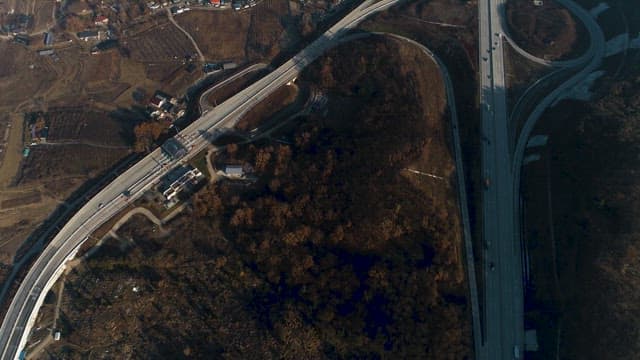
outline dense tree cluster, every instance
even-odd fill
[[[558,252],[558,270],[562,297],[559,304],[562,338],[561,357],[571,359],[634,359],[640,350],[639,333],[636,325],[640,319],[639,297],[640,289],[638,256],[640,247],[639,227],[638,223],[640,196],[638,176],[640,143],[640,69],[636,64],[625,80],[606,79],[602,84],[601,98],[588,105],[564,104],[575,111],[568,112],[562,106],[550,115],[549,121],[553,122],[551,139],[552,149],[551,163],[554,194],[554,218]]]
[[[156,121],[152,120],[150,121],[142,122],[134,127],[135,142],[134,146],[135,152],[148,152],[152,150],[153,146],[159,138],[167,133],[169,127],[169,123],[162,121]]]
[[[421,79],[408,69],[417,63],[388,55],[399,51],[397,43],[375,39],[360,43],[362,56],[341,56],[354,50],[344,46],[333,51],[304,75],[306,79],[326,85],[330,100],[328,116],[312,115],[302,120],[291,136],[291,144],[261,143],[232,147],[230,156],[253,164],[258,180],[249,188],[226,182],[210,185],[194,196],[192,217],[179,219],[167,239],[139,230],[128,230],[136,245],[126,252],[92,259],[87,274],[78,274],[71,287],[73,304],[66,313],[73,343],[89,343],[96,326],[112,335],[101,344],[122,355],[122,344],[130,344],[128,355],[149,357],[168,356],[305,359],[342,358],[469,359],[471,336],[461,259],[458,211],[450,194],[438,197],[410,182],[401,170],[421,155],[435,136],[442,136],[440,115],[422,108],[423,98],[434,94],[419,92]],[[130,309],[120,305],[111,292],[100,293],[100,288],[111,289],[126,278],[146,289],[136,295],[129,290],[124,297],[136,299]],[[78,353],[72,346],[65,346],[68,357]],[[105,325],[96,320],[119,314]],[[425,57],[419,65],[434,67]],[[110,308],[105,308],[98,299],[107,299]],[[433,86],[432,93],[441,93],[443,89]]]

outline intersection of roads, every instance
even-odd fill
[[[479,85],[482,120],[482,173],[484,188],[482,199],[482,240],[484,244],[484,310],[482,326],[474,322],[474,334],[476,338],[476,359],[515,359],[523,357],[524,342],[522,255],[518,222],[520,169],[528,138],[537,120],[545,110],[598,67],[604,54],[604,36],[592,17],[584,18],[588,13],[570,0],[557,0],[585,22],[591,38],[591,45],[587,53],[573,61],[547,64],[571,68],[587,64],[583,69],[544,98],[529,116],[514,148],[508,132],[510,118],[507,113],[503,47],[503,39],[509,39],[503,21],[504,0],[479,0]],[[370,15],[394,5],[400,0],[367,0],[344,17],[319,38],[275,70],[218,106],[207,112],[177,135],[177,139],[185,146],[187,153],[183,158],[174,159],[157,149],[119,176],[83,206],[65,225],[38,257],[22,282],[9,307],[0,328],[0,359],[17,359],[24,347],[38,311],[48,291],[63,271],[65,263],[72,258],[91,233],[127,206],[129,202],[140,196],[170,170],[206,148],[210,140],[218,130],[230,127],[245,113],[281,86],[294,79],[303,68],[340,41],[342,35]],[[449,83],[447,90],[450,100],[453,96]]]

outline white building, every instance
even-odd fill
[[[227,177],[240,178],[244,176],[244,171],[242,166],[240,165],[227,165],[225,168],[225,174]]]

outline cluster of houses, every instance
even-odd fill
[[[228,70],[237,68],[238,66],[236,63],[232,62],[224,62],[220,63],[205,63],[203,66],[203,72],[207,73],[207,74],[223,70]]]
[[[185,115],[186,110],[184,104],[181,104],[178,99],[160,91],[157,90],[149,102],[150,115],[153,119],[160,120],[164,120],[172,122],[179,119]]]
[[[16,35],[22,33],[26,33],[33,22],[33,16],[31,15],[10,13],[4,20],[4,23],[0,27],[0,32]]]
[[[231,7],[235,10],[239,10],[255,6],[257,4],[256,0],[165,0],[163,1],[151,1],[147,3],[148,7],[153,10],[169,7],[172,14],[180,14],[185,12],[191,10],[191,6],[198,7],[198,6],[207,7],[226,8]]]
[[[163,205],[167,208],[170,208],[178,203],[180,199],[180,194],[188,194],[197,186],[204,177],[201,171],[190,165],[183,165],[172,170],[162,178],[158,187],[158,191],[162,194],[165,200]]]
[[[205,177],[203,173],[198,169],[188,164],[179,166],[171,170],[161,179],[157,189],[162,195],[164,199],[164,207],[170,208],[177,204],[180,200],[180,198],[184,198],[192,193]],[[252,171],[251,166],[245,165],[226,165],[222,171],[219,171],[219,174],[230,179],[245,179],[247,173]]]

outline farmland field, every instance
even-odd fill
[[[271,0],[260,3],[250,10],[238,12],[220,11],[192,11],[176,16],[176,21],[193,36],[199,47],[207,59],[213,61],[229,60],[240,61],[266,60],[274,57],[280,50],[283,44],[290,42],[285,30],[287,23],[290,23],[291,33],[298,34],[298,30],[289,14],[289,8],[288,1],[280,0]]]
[[[56,80],[56,75],[51,65],[43,58],[37,55],[33,52],[17,44],[6,41],[0,41],[0,53],[2,57],[0,68],[0,106],[9,106],[18,104],[25,100],[33,98],[34,94],[50,86]]]
[[[49,128],[48,141],[53,142],[58,142],[79,140],[102,145],[116,145],[127,146],[127,140],[125,133],[127,130],[125,124],[111,117],[105,111],[91,110],[84,108],[77,107],[75,108],[63,108],[55,109],[45,114],[45,120]]]
[[[171,24],[167,23],[147,30],[123,41],[123,45],[131,51],[131,55],[134,60],[147,63],[162,62],[181,63],[185,56],[192,56],[197,53],[193,46],[189,40],[183,33],[179,31]]]
[[[228,60],[241,61],[245,59],[246,55],[245,50],[247,35],[251,20],[250,12],[206,11],[192,11],[176,16],[175,19],[184,29],[190,33],[207,59],[213,61]]]
[[[7,23],[18,14],[23,15],[31,16],[30,25],[28,28],[29,31],[38,32],[44,30],[53,25],[53,19],[52,17],[55,5],[55,0],[7,0],[3,1],[0,1],[0,23]]]
[[[83,145],[39,145],[31,149],[31,153],[27,159],[23,162],[22,175],[20,181],[22,183],[45,180],[55,177],[70,176],[83,176],[92,177],[98,175],[100,172],[113,166],[119,161],[129,154],[129,150],[125,149],[106,149]]]

